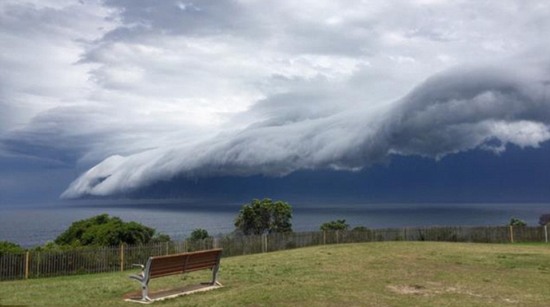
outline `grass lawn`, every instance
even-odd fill
[[[550,306],[550,245],[477,244],[419,242],[383,242],[373,243],[331,245],[222,259],[220,278],[225,287],[220,289],[155,303],[154,306]],[[142,306],[139,304],[124,302],[121,297],[126,293],[139,290],[138,283],[127,278],[129,272],[98,274],[4,282],[0,282],[0,305],[65,306]],[[150,284],[153,291],[208,280],[211,274],[205,271],[180,276],[155,279]]]

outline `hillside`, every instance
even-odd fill
[[[404,306],[545,306],[550,300],[550,245],[473,244],[418,242],[382,242],[376,243],[329,245],[222,259],[220,278],[225,287],[218,290],[174,299],[153,304],[157,306]],[[138,284],[126,277],[131,271],[121,273],[98,274],[26,280],[0,283],[0,305],[63,306],[140,306],[122,301],[122,296],[126,293],[139,290]],[[153,290],[207,280],[210,272],[198,272],[189,275],[152,280],[151,285]]]

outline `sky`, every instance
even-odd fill
[[[373,200],[407,201],[429,193],[438,201],[469,200],[550,201],[549,185],[550,93],[550,3],[546,1],[440,1],[436,0],[396,1],[265,1],[253,0],[179,1],[114,0],[94,1],[2,0],[0,8],[0,204],[95,197],[166,197],[218,193],[231,198],[232,191],[245,184],[244,197],[260,197],[289,189],[305,196],[330,190],[330,195],[365,196]]]

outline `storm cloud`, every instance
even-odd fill
[[[324,169],[355,170],[388,160],[392,154],[425,156],[438,159],[448,154],[479,148],[500,152],[509,144],[535,147],[550,138],[550,106],[547,77],[550,71],[546,62],[512,63],[505,68],[499,66],[458,68],[433,76],[403,98],[388,107],[369,108],[346,111],[334,115],[306,117],[299,107],[294,114],[291,107],[277,113],[283,115],[253,125],[235,133],[220,135],[196,144],[161,148],[124,157],[113,156],[92,168],[74,182],[62,196],[75,197],[85,195],[107,195],[124,193],[161,180],[169,180],[176,176],[185,176],[189,178],[216,176],[247,176],[260,174],[268,176],[283,176],[300,169]]]
[[[284,176],[298,170],[331,169],[357,171],[378,163],[388,163],[393,155],[412,155],[441,159],[447,155],[477,149],[500,153],[510,144],[534,148],[549,139],[550,60],[548,56],[550,21],[550,6],[546,1],[450,2],[420,0],[387,2],[281,1],[122,1],[66,1],[3,1],[0,7],[2,48],[0,64],[0,158],[17,166],[30,158],[50,167],[72,169],[79,175],[62,197],[105,196],[128,193],[159,181],[177,178],[202,178],[216,176]],[[0,174],[9,174],[14,170],[0,169]]]

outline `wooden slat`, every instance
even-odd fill
[[[154,278],[195,271],[205,269],[211,269],[218,265],[222,249],[195,252],[161,256],[150,257],[149,276],[150,278]]]

